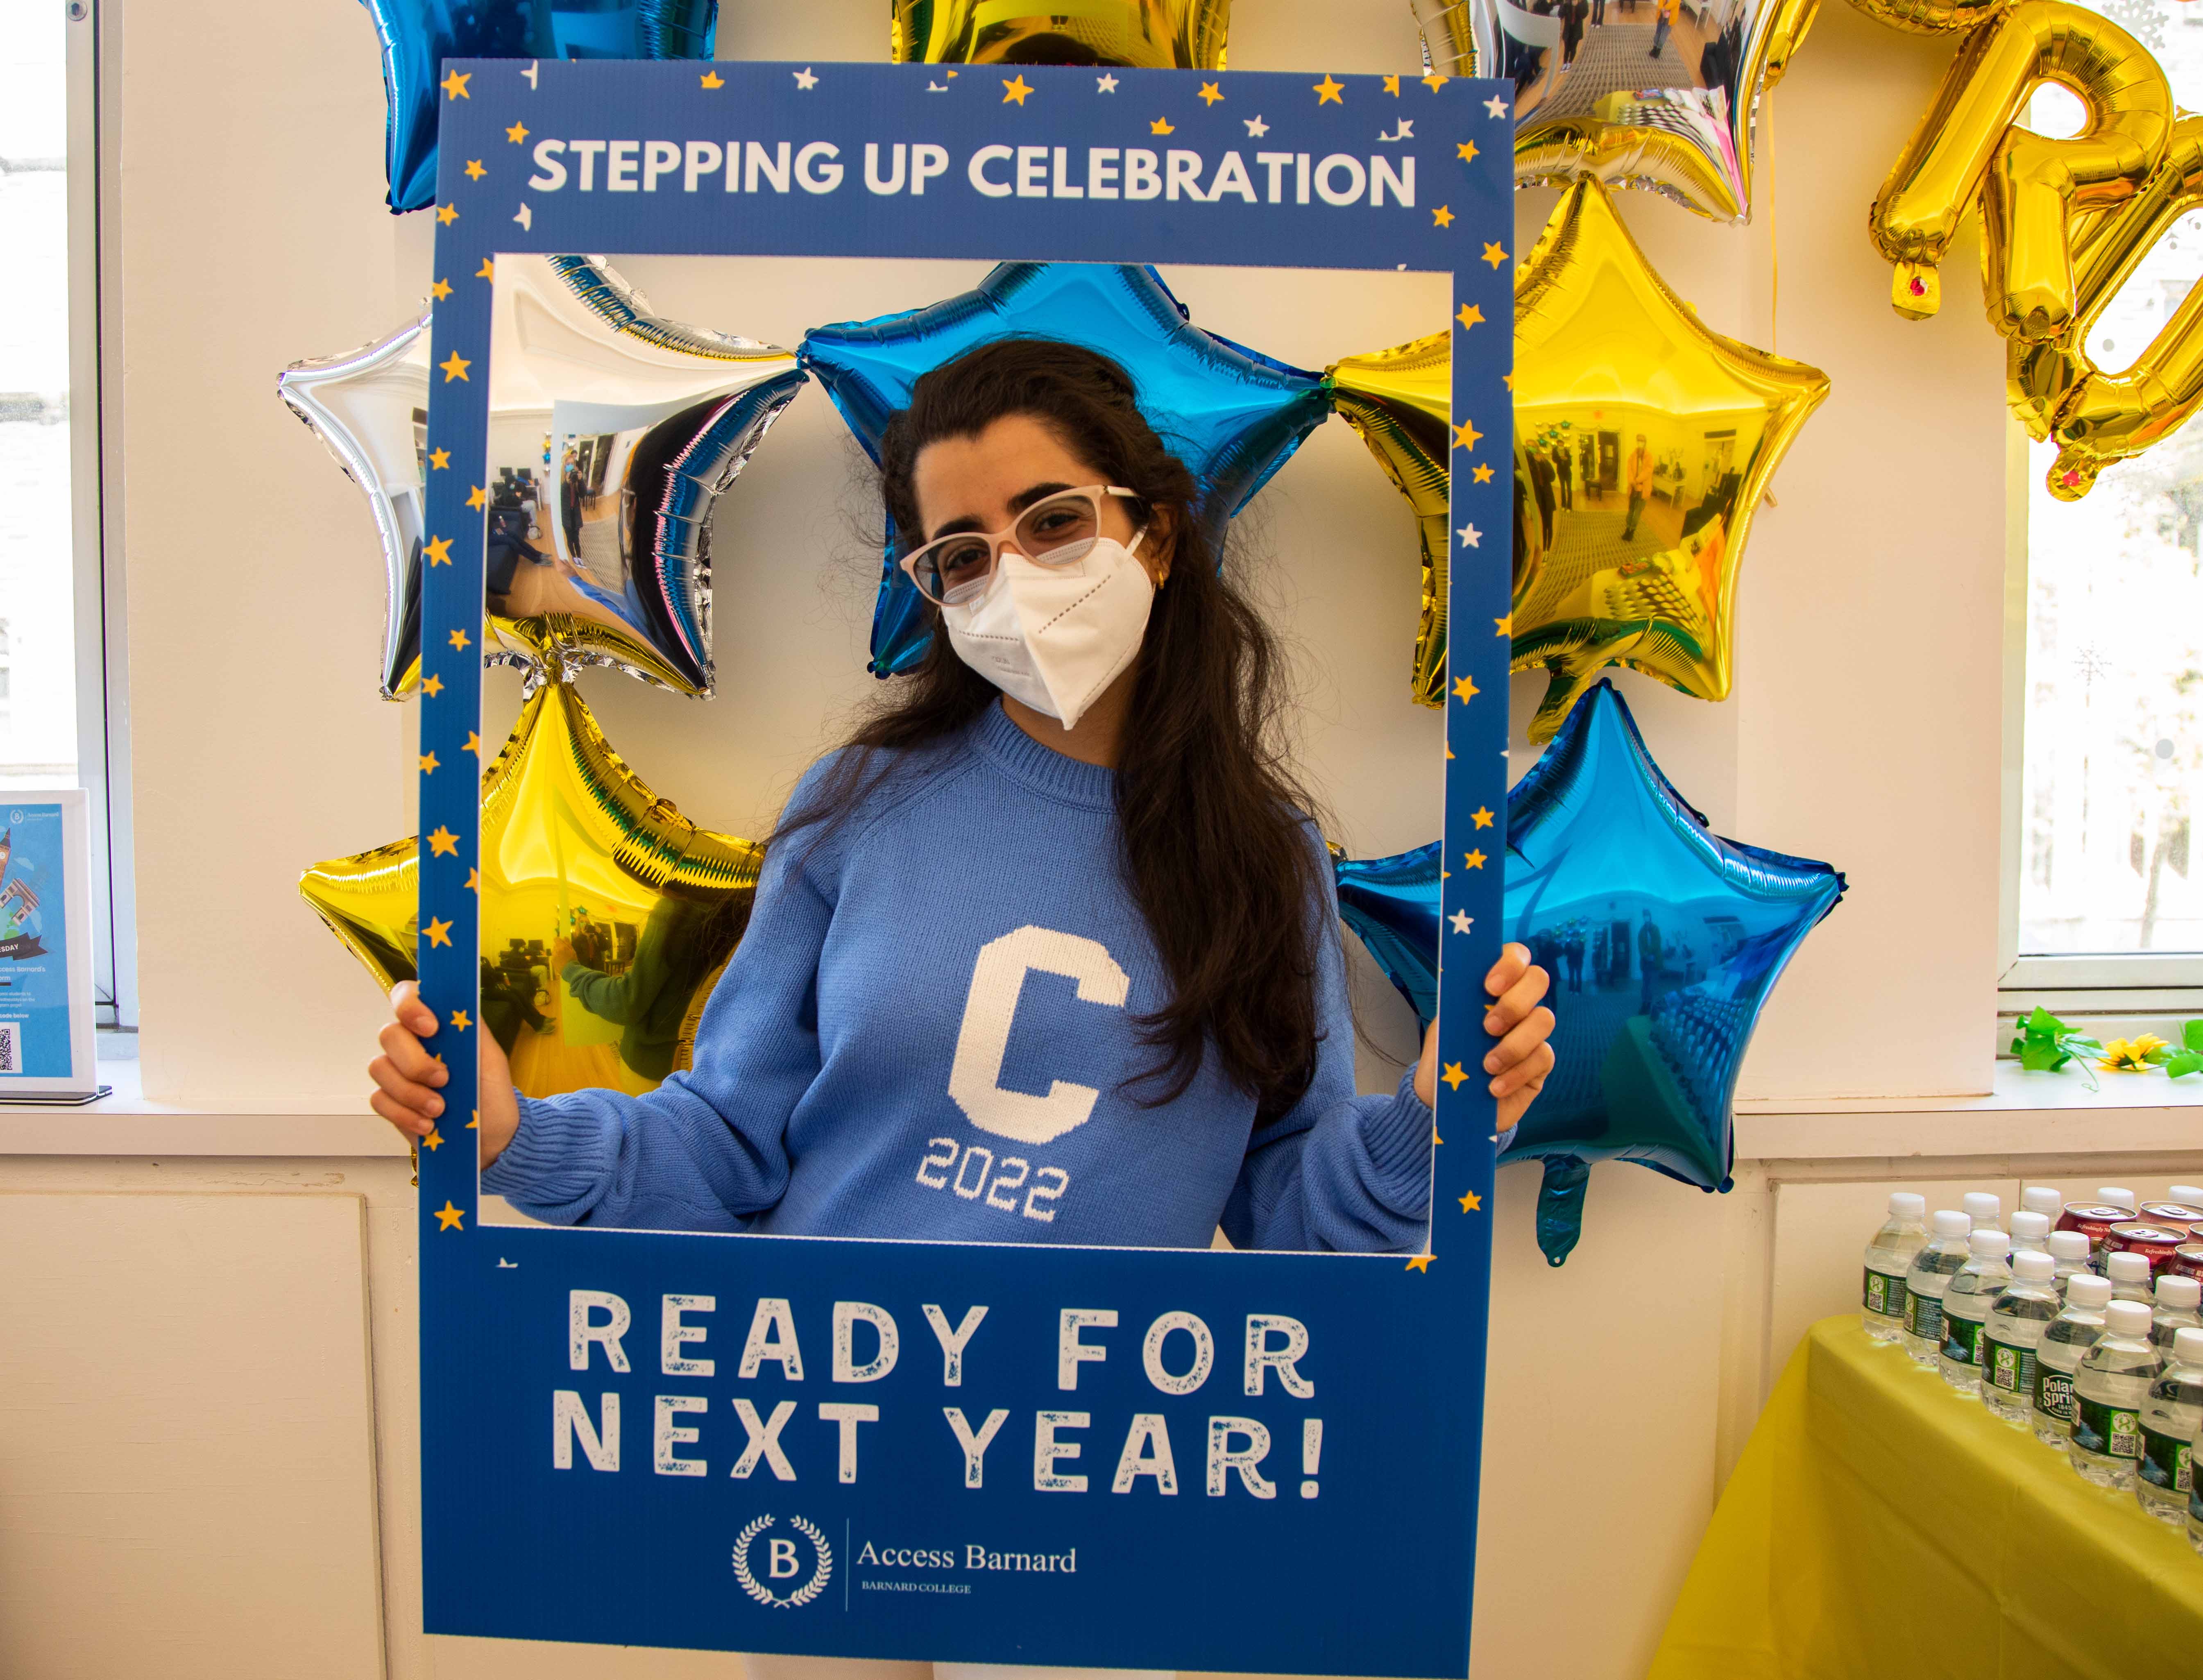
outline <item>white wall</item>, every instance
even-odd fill
[[[131,11],[122,99],[127,503],[146,1084],[151,1095],[210,1108],[356,1106],[378,1005],[370,986],[294,896],[302,865],[407,832],[412,713],[374,698],[381,569],[360,497],[273,394],[281,366],[371,340],[410,312],[428,278],[425,217],[395,224],[380,207],[382,105],[372,26],[362,8],[244,0],[223,10],[139,4]],[[1853,890],[1786,979],[1745,1073],[1750,1090],[1772,1098],[1983,1090],[1993,981],[2002,435],[1999,345],[1971,307],[1958,251],[1946,317],[1921,326],[1897,321],[1862,227],[1867,203],[1949,50],[1829,8],[1779,93],[1770,211],[1751,229],[1720,229],[1642,193],[1622,207],[1659,269],[1715,328],[1820,364],[1836,387],[1791,453],[1745,557],[1736,696],[1716,707],[1622,674],[1650,742],[1678,784],[1726,833],[1837,862]],[[1477,1674],[1619,1679],[1641,1671],[1720,1482],[1803,1312],[1846,1300],[1853,1279],[1844,1216],[1777,1216],[1782,1185],[1804,1178],[1882,1187],[1908,1174],[2006,1179],[2030,1168],[2017,1145],[1981,1141],[1963,1116],[1920,1115],[1879,1157],[1741,1164],[1738,1192],[1721,1201],[1628,1167],[1594,1175],[1584,1242],[1564,1270],[1545,1269],[1528,1236],[1534,1168],[1502,1174]],[[754,833],[837,709],[859,695],[872,559],[842,516],[863,506],[837,420],[815,390],[802,397],[729,499],[719,577],[747,605],[719,612],[722,698],[698,705],[598,674],[584,686],[637,771],[703,823]],[[1343,425],[1315,435],[1250,521],[1274,558],[1278,612],[1311,650],[1308,748],[1357,851],[1390,851],[1430,837],[1438,720],[1403,701],[1415,597],[1414,537],[1405,507]],[[725,1659],[424,1639],[419,1634],[410,1204],[403,1159],[30,1160],[0,1155],[0,1188],[355,1189],[368,1196],[389,1673],[395,1676],[729,1674]],[[1270,291],[1178,272],[1196,319],[1308,366],[1427,330],[1412,289],[1317,275]],[[1414,68],[1416,41],[1403,0],[1239,0],[1233,66],[1348,73]],[[876,57],[884,50],[886,0],[812,0],[801,6],[728,6],[720,44],[727,56]],[[633,263],[662,305],[783,341],[821,316],[771,264],[750,264],[723,308],[727,279]],[[960,283],[918,265],[836,265],[833,315],[924,303]],[[1581,1376],[1589,1363],[1657,1375],[1618,1405]],[[1553,198],[1521,195],[1518,250]],[[1397,1010],[1374,992],[1373,1027],[1403,1044]],[[504,679],[487,701],[498,730],[513,707]],[[2163,1179],[2184,1170],[2154,1156],[2125,1162]],[[1521,677],[1514,695],[1525,717],[1543,679]]]

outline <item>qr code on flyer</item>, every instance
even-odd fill
[[[21,1023],[17,1021],[0,1021],[0,1075],[15,1074],[21,1071],[21,1063],[20,1045]]]

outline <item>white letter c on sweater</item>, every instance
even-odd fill
[[[1100,1092],[1093,1087],[1057,1080],[1045,1097],[1002,1088],[999,1082],[1025,974],[1035,970],[1073,979],[1080,1001],[1122,1009],[1128,999],[1129,979],[1102,944],[1095,940],[1028,925],[983,946],[975,964],[949,1079],[948,1092],[974,1126],[985,1132],[1031,1145],[1043,1145],[1087,1121]]]

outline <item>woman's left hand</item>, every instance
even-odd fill
[[[1485,1015],[1485,1030],[1499,1041],[1482,1062],[1491,1094],[1497,1099],[1497,1126],[1502,1132],[1516,1124],[1535,1098],[1556,1062],[1549,1039],[1556,1019],[1541,1003],[1550,985],[1546,972],[1532,962],[1529,950],[1521,944],[1509,944],[1485,978],[1485,988],[1494,999]],[[1434,1106],[1438,1069],[1436,1022],[1428,1029],[1414,1084],[1417,1094],[1426,1105]]]

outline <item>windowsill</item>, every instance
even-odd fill
[[[2172,1082],[2162,1074],[2099,1074],[2100,1091],[2091,1093],[2076,1074],[2027,1074],[2013,1062],[1997,1062],[1993,1091],[1973,1096],[1806,1099],[1750,1098],[1737,1104],[1736,1156],[1745,1161],[2041,1154],[2203,1154],[2203,1076]],[[388,1125],[358,1105],[245,1104],[198,1109],[151,1103],[143,1098],[136,1062],[103,1063],[101,1078],[115,1087],[111,1096],[80,1108],[0,1103],[0,1156],[332,1158],[405,1157],[408,1150]]]

